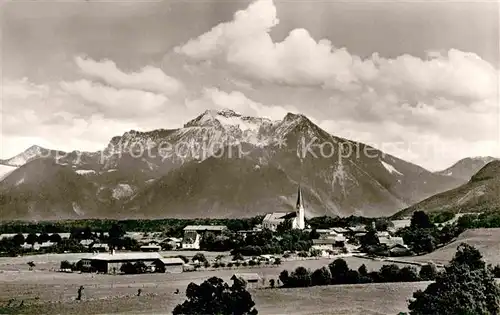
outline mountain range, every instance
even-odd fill
[[[461,162],[444,171],[432,172],[361,143],[331,135],[302,115],[289,113],[281,120],[273,121],[265,118],[244,116],[230,110],[208,110],[177,129],[161,129],[145,132],[132,130],[111,139],[106,147],[96,152],[65,152],[33,146],[15,157],[0,161],[0,220],[23,219],[36,220],[51,219],[102,218],[215,217],[247,217],[274,211],[293,210],[297,185],[301,185],[306,205],[306,216],[333,215],[362,215],[371,217],[389,215],[438,193],[460,186],[469,179],[466,174],[474,174],[486,160],[477,163]]]

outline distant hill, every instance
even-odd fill
[[[409,260],[423,262],[427,262],[431,261],[435,263],[444,264],[448,263],[453,258],[460,243],[466,243],[473,246],[479,250],[483,256],[486,262],[496,265],[500,262],[500,228],[486,228],[482,229],[472,229],[464,232],[453,242],[431,253],[425,255],[408,258]]]
[[[453,165],[446,169],[435,173],[445,176],[448,176],[456,178],[461,180],[468,181],[471,177],[473,175],[477,172],[483,167],[490,162],[499,159],[489,156],[482,157],[471,157],[460,160]]]
[[[403,210],[397,213],[394,217],[400,217],[409,216],[415,211],[421,210],[428,212],[434,212],[446,210],[452,211],[456,213],[463,212],[480,212],[488,210],[490,211],[496,209],[500,210],[500,160],[494,160],[482,168],[475,174],[470,179],[467,183],[456,188],[437,194]]]

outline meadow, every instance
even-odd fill
[[[299,266],[303,266],[312,270],[327,265],[334,259],[322,259],[291,261],[285,261],[279,266],[266,266],[206,271],[185,272],[180,274],[101,275],[84,273],[66,273],[54,271],[62,259],[75,260],[83,254],[51,254],[37,256],[0,259],[0,280],[2,287],[0,294],[0,305],[5,306],[11,300],[15,298],[14,305],[24,304],[22,311],[25,314],[65,314],[76,313],[81,314],[170,313],[174,306],[184,300],[184,290],[190,282],[200,283],[214,275],[229,282],[232,275],[238,272],[257,272],[266,284],[272,279],[278,279],[278,275],[283,269],[292,270]],[[408,299],[417,288],[425,288],[426,283],[395,283],[391,284],[373,284],[315,287],[299,289],[250,289],[260,314],[392,314],[405,310]],[[356,269],[364,263],[369,270],[376,270],[388,262],[370,260],[354,257],[344,257],[351,269]],[[84,287],[83,301],[74,301],[80,286]],[[31,260],[36,264],[35,270],[30,270],[26,263]],[[138,288],[142,290],[142,295],[137,297]],[[174,293],[179,288],[179,294]]]

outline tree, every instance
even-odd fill
[[[289,278],[289,286],[292,287],[307,287],[311,286],[312,283],[311,278],[311,272],[307,269],[304,267],[297,267],[295,271],[291,273],[291,274]]]
[[[419,276],[415,267],[411,266],[406,266],[402,268],[401,268],[399,272],[399,281],[404,282],[412,282],[417,281],[419,280]]]
[[[389,264],[391,265],[383,265],[380,270],[380,274],[384,282],[397,282],[401,281],[400,278],[400,269],[398,265],[394,264]]]
[[[409,306],[410,314],[415,315],[434,314],[438,315],[457,314],[472,314],[476,315],[499,314],[500,291],[495,281],[493,276],[485,264],[479,251],[470,245],[462,243],[458,247],[455,256],[442,273],[438,274],[435,282],[430,284],[424,291],[419,290],[413,294],[414,299],[410,301]]]
[[[26,238],[25,242],[28,244],[32,245],[32,246],[36,243],[38,238],[36,234],[34,233],[30,233]]]
[[[437,269],[435,265],[436,264],[430,263],[427,264],[422,266],[419,273],[419,277],[424,281],[434,281],[437,275]]]
[[[285,219],[283,222],[279,223],[276,229],[276,232],[280,234],[286,233],[292,229],[292,219]]]
[[[415,211],[412,216],[410,226],[413,228],[417,228],[424,229],[433,228],[434,226],[429,217],[424,211]]]
[[[335,284],[342,284],[346,283],[347,273],[348,275],[349,270],[348,266],[345,260],[341,258],[338,258],[328,265],[331,273],[332,279],[332,283]]]
[[[367,276],[368,274],[367,268],[365,264],[362,264],[358,269],[358,271],[361,277],[362,276]]]
[[[50,240],[50,236],[46,233],[43,233],[38,236],[38,243],[42,243],[46,242]]]
[[[207,262],[207,260],[204,254],[202,253],[198,253],[194,255],[192,259],[193,262],[198,261],[199,263],[203,263]]]
[[[387,231],[388,228],[395,225],[391,222],[391,221],[385,218],[380,218],[375,221],[375,229],[378,231]]]
[[[24,244],[25,240],[24,235],[20,233],[16,234],[13,238],[13,241],[16,246],[22,246],[20,245]]]
[[[187,288],[186,293],[187,300],[176,306],[173,311],[173,315],[186,314],[200,315],[203,314],[211,314],[232,315],[259,314],[254,307],[255,303],[252,299],[251,295],[246,289],[244,285],[238,281],[234,281],[234,285],[230,286],[221,279],[216,277],[213,277],[203,282],[200,286],[194,283],[190,283]]]
[[[316,229],[312,229],[309,235],[309,237],[311,240],[313,239],[317,239],[321,236],[320,235],[317,231]]]
[[[331,273],[329,269],[325,267],[323,267],[314,271],[311,277],[312,283],[312,285],[326,285],[331,284],[332,278],[332,277]]]
[[[279,278],[279,280],[282,282],[284,287],[288,287],[290,277],[289,274],[288,270],[284,270],[280,273]]]
[[[60,235],[57,233],[52,233],[54,234],[50,235],[49,240],[54,243],[60,243],[62,239]]]

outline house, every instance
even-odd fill
[[[100,243],[95,243],[89,248],[93,251],[98,252],[107,252],[109,251],[109,247],[108,244]]]
[[[387,229],[392,232],[396,232],[398,230],[403,228],[408,227],[411,225],[411,219],[404,219],[400,220],[391,220],[392,226],[391,226]]]
[[[234,284],[236,281],[240,281],[243,280],[246,285],[246,287],[253,287],[258,286],[258,284],[261,279],[261,277],[256,273],[236,273],[230,278],[233,282]]]
[[[116,253],[113,251],[109,253],[100,253],[90,257],[81,259],[81,263],[83,267],[82,270],[94,271],[106,273],[120,273],[121,266],[126,263],[131,263],[142,262],[146,264],[152,265],[154,262],[163,258],[159,253],[146,253],[140,252],[120,253]]]
[[[162,258],[157,260],[155,264],[157,266],[156,268],[162,267],[161,268],[167,273],[182,273],[184,268],[184,261],[181,259],[176,257],[174,258]]]
[[[79,242],[82,246],[89,247],[93,244],[91,243],[94,243],[94,240],[90,239],[86,239],[82,240]]]
[[[278,225],[288,220],[292,220],[292,229],[296,229],[305,230],[305,209],[303,200],[303,196],[299,185],[296,206],[296,210],[292,212],[275,212],[266,214],[262,222],[262,228],[269,229],[276,232]]]
[[[180,238],[169,237],[171,238],[167,238],[161,241],[160,244],[163,247],[161,248],[165,248],[169,247],[169,249],[176,249],[181,247],[182,245],[182,239]]]
[[[328,237],[324,238],[314,239],[311,241],[313,242],[312,249],[323,251],[331,251],[335,249],[340,249],[345,247],[345,243],[346,239],[343,235],[337,235],[335,236]]]
[[[200,249],[200,243],[203,236],[208,232],[216,234],[222,234],[228,227],[221,225],[216,226],[208,225],[189,225],[184,228],[184,236],[182,242],[182,249]]]
[[[394,244],[393,246],[389,248],[389,255],[392,256],[396,257],[403,256],[408,256],[412,253],[410,249],[405,245],[398,244]]]
[[[340,227],[334,227],[330,230],[333,230],[335,233],[340,234],[345,234],[349,232],[349,229]]]
[[[157,252],[162,250],[160,249],[162,249],[160,245],[155,245],[157,244],[149,243],[151,244],[147,245],[140,246],[140,250],[143,252]]]
[[[381,244],[385,244],[388,248],[392,248],[395,245],[400,245],[405,246],[404,241],[402,237],[394,237],[388,236],[386,237],[379,237],[379,241]]]

